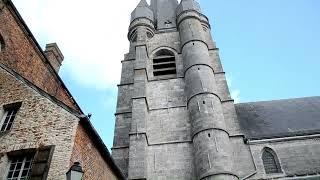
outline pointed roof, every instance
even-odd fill
[[[157,23],[157,28],[158,30],[162,29],[175,28],[176,26],[176,10],[179,4],[177,0],[151,0],[151,6],[154,13],[155,18]]]
[[[148,2],[147,4],[146,0],[141,0],[137,6],[138,7],[149,7]]]
[[[200,13],[201,13],[201,9],[199,3],[197,1],[193,0],[182,0],[180,4],[177,9],[177,15],[181,14],[182,12],[190,10],[194,10]]]
[[[131,22],[136,19],[139,18],[146,18],[152,20],[150,21],[154,21],[153,11],[150,8],[150,7],[146,1],[147,0],[141,0],[137,6],[131,14]]]

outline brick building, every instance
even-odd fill
[[[33,180],[60,180],[65,179],[66,173],[74,162],[80,162],[84,171],[84,180],[113,180],[124,179],[123,175],[115,164],[106,147],[90,122],[88,117],[84,115],[80,108],[64,84],[58,74],[63,59],[63,55],[55,43],[47,45],[45,51],[42,50],[13,4],[10,0],[0,0],[0,179],[17,180],[27,179],[28,176]]]
[[[144,179],[153,180],[161,179],[166,180],[213,180],[254,179],[320,179],[320,97],[312,97],[306,98],[235,104],[229,93],[224,71],[219,56],[219,50],[216,46],[211,36],[211,27],[206,16],[202,14],[199,4],[194,0],[183,0],[179,3],[175,0],[151,0],[151,5],[147,4],[146,0],[142,0],[132,13],[128,36],[130,43],[130,49],[122,63],[122,72],[121,81],[119,85],[114,143],[112,154],[116,162],[130,180]]]

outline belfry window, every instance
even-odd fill
[[[165,49],[162,49],[155,53],[153,60],[153,72],[154,76],[166,76],[171,77],[176,76],[176,66],[175,57],[174,53],[169,50]]]
[[[263,163],[265,170],[266,174],[280,173],[282,172],[279,161],[277,157],[277,156],[273,150],[269,148],[265,148],[263,151],[262,157]]]
[[[13,104],[7,105],[4,107],[4,112],[2,118],[0,122],[0,128],[1,126],[0,132],[2,132],[9,131],[12,127],[14,121],[17,113],[21,105],[21,103],[17,103]]]

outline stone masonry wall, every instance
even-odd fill
[[[72,152],[72,143],[75,137],[78,118],[52,101],[43,96],[9,73],[0,67],[0,108],[2,109],[4,105],[17,102],[22,102],[22,105],[17,114],[11,131],[0,134],[0,172],[6,171],[7,164],[6,155],[9,152],[23,149],[36,148],[43,146],[47,146],[54,145],[55,147],[47,180],[60,180],[65,178],[65,174],[69,167],[69,162]],[[1,180],[4,174],[0,173],[0,178]]]
[[[185,94],[184,63],[181,53],[180,46],[180,37],[177,31],[162,33],[156,33],[154,37],[148,40],[147,45],[148,58],[146,64],[147,77],[148,81],[146,85],[146,96],[148,115],[146,122],[146,135],[148,143],[147,155],[148,178],[171,179],[186,179],[195,177],[193,162],[191,130],[191,125],[186,107],[187,101]],[[132,100],[134,89],[133,79],[135,58],[135,44],[131,44],[130,52],[124,56],[126,57],[122,63],[122,71],[121,82],[119,87],[114,143],[113,156],[116,162],[126,176],[128,171],[128,161],[129,138],[129,134],[131,127]],[[213,48],[209,51],[210,57],[210,65],[214,70],[218,89],[217,93],[223,102],[225,119],[232,135],[237,135],[241,134],[236,119],[236,115],[227,84],[225,76],[220,60],[218,49]],[[162,48],[170,50],[175,54],[176,61],[177,78],[159,80],[153,76],[153,66],[152,62],[153,54]],[[175,155],[180,155],[172,158],[171,149],[176,149]],[[171,170],[166,167],[173,167]]]
[[[25,29],[17,20],[16,16],[11,12],[13,12],[12,8],[7,5],[0,11],[0,34],[3,38],[5,43],[5,48],[0,54],[0,62],[26,78],[31,82],[51,95],[55,97],[73,109],[78,110],[78,109],[74,104],[72,99],[67,92],[62,86],[62,82],[57,78],[52,67],[50,67],[49,63],[44,57],[41,52],[42,50],[37,48],[34,41],[30,37]],[[3,2],[0,0],[0,4]]]
[[[108,164],[101,156],[101,155],[98,150],[95,146],[93,141],[82,126],[83,125],[79,125],[77,129],[77,131],[75,139],[74,146],[70,163],[70,167],[74,162],[80,162],[82,165],[83,169],[85,173],[84,174],[83,180],[116,180],[117,178],[113,173]]]
[[[285,140],[277,142],[270,142],[258,143],[250,145],[251,150],[253,158],[257,168],[257,174],[250,179],[269,179],[278,177],[291,176],[299,176],[319,174],[320,170],[320,156],[319,158],[320,150],[320,141],[319,137],[315,138],[311,137],[307,139],[293,140]],[[265,172],[262,160],[262,152],[265,147],[271,148],[277,155],[283,173],[267,175]]]

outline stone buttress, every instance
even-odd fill
[[[224,118],[221,99],[218,94],[218,90],[213,69],[210,62],[210,56],[208,50],[209,46],[206,42],[205,35],[202,24],[209,26],[207,19],[202,15],[198,4],[192,0],[182,0],[177,10],[177,21],[180,34],[182,54],[184,62],[184,68],[186,88],[187,106],[192,125],[192,138],[194,149],[194,159],[197,175],[197,179],[238,179],[236,175],[232,172],[233,163],[232,152],[232,147],[230,142],[229,135]]]

